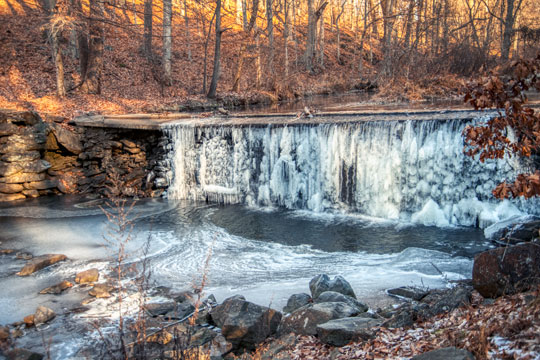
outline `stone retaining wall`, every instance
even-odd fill
[[[22,112],[0,111],[0,201],[8,201],[53,194],[92,193],[144,197],[161,195],[169,185],[170,174],[170,162],[166,157],[168,141],[161,131],[144,131],[121,129],[67,127],[60,118],[51,118],[44,121],[36,112]]]

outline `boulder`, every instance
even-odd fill
[[[540,221],[539,217],[531,215],[524,216],[519,216],[513,217],[504,221],[498,222],[488,227],[484,230],[484,234],[487,239],[503,245],[511,244],[512,245],[522,242],[527,242],[539,237]]]
[[[484,297],[493,298],[506,294],[510,294],[527,290],[535,285],[540,283],[540,245],[533,243],[525,243],[517,245],[485,251],[476,256],[474,260],[472,279],[474,288]]]
[[[417,312],[414,308],[406,307],[401,309],[394,314],[391,318],[383,323],[383,326],[387,328],[402,328],[409,327],[413,325],[417,318]]]
[[[416,301],[420,301],[422,298],[428,294],[428,291],[415,287],[406,286],[402,287],[389,289],[386,291],[389,295],[398,297],[403,298],[411,299]]]
[[[224,301],[224,302],[213,309],[210,314],[213,322],[221,329],[223,336],[237,348],[253,349],[261,342],[271,335],[275,333],[281,320],[281,313],[270,308],[257,305],[247,301],[240,296],[235,296]]]
[[[89,295],[98,298],[107,298],[111,297],[110,291],[112,290],[112,287],[106,284],[95,284],[91,290],[89,291]]]
[[[322,293],[326,291],[334,291],[346,295],[350,296],[356,299],[356,296],[350,284],[342,277],[338,275],[332,280],[325,274],[319,274],[312,279],[309,284],[310,291],[313,299],[315,299]]]
[[[58,124],[52,123],[51,122],[50,126],[53,133],[57,141],[57,143],[64,147],[65,149],[74,154],[81,154],[84,148],[82,144],[80,135]]]
[[[155,316],[164,315],[171,311],[175,310],[177,304],[173,301],[167,301],[165,302],[160,302],[148,303],[144,304],[143,308],[152,316]]]
[[[38,306],[35,313],[34,314],[34,324],[37,325],[45,323],[51,320],[56,316],[55,312],[51,309],[44,306]]]
[[[287,305],[283,308],[283,312],[286,313],[291,313],[301,307],[309,304],[313,302],[311,296],[305,293],[300,293],[298,294],[294,294],[290,296],[287,302]]]
[[[466,350],[453,347],[448,347],[446,348],[438,349],[421,354],[413,357],[411,360],[476,360],[473,354]]]
[[[98,269],[94,268],[92,268],[87,270],[77,273],[75,278],[75,282],[79,284],[92,283],[97,282],[99,279],[99,273]]]
[[[374,328],[382,324],[379,320],[367,318],[354,317],[350,318],[344,318],[332,320],[325,323],[321,324],[316,327],[317,335],[321,342],[333,346],[343,346],[353,341],[368,340],[374,337],[377,330]]]
[[[17,348],[6,352],[5,355],[7,360],[40,360],[44,358],[44,355],[20,348]]]
[[[52,294],[57,295],[61,293],[65,290],[74,286],[73,285],[72,283],[66,280],[64,280],[58,284],[48,287],[44,289],[39,292],[41,294]]]
[[[23,276],[27,276],[33,273],[58,262],[66,260],[68,258],[64,255],[60,254],[47,254],[45,255],[37,256],[28,261],[26,265],[16,275]]]
[[[357,308],[352,307],[346,303],[340,302],[331,302],[327,303],[310,304],[298,309],[288,316],[282,319],[279,329],[279,334],[286,334],[292,332],[302,335],[314,335],[317,333],[316,328],[319,325],[335,319],[350,317],[358,315],[359,312]]]
[[[352,307],[357,308],[359,313],[361,312],[365,312],[368,310],[368,306],[362,303],[356,299],[352,297],[333,291],[325,291],[318,296],[315,300],[314,303],[338,302],[342,302],[346,303]]]

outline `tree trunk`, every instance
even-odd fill
[[[190,28],[189,21],[188,9],[187,0],[184,0],[184,11],[185,29],[186,43],[187,49],[188,59],[190,62],[192,61],[191,46]],[[171,13],[172,15],[172,11],[171,9]]]
[[[506,0],[506,14],[504,20],[503,29],[503,35],[501,51],[501,58],[505,61],[509,59],[510,51],[514,34],[514,27],[517,15],[521,6],[522,0],[518,0],[518,4],[515,4],[515,0]]]
[[[221,0],[217,0],[216,3],[215,17],[216,21],[215,32],[215,43],[214,62],[212,78],[209,90],[207,96],[209,98],[215,98],[216,94],[218,81],[220,73],[220,66],[221,44],[222,31],[221,28]]]
[[[410,46],[410,42],[412,25],[414,9],[415,4],[415,0],[409,0],[409,5],[407,13],[406,25],[405,38],[405,47],[407,50]]]
[[[273,0],[266,0],[266,5],[267,27],[267,34],[268,38],[269,52],[268,67],[272,75],[274,71],[273,67],[274,55],[274,42],[273,19]]]
[[[51,41],[52,43],[53,57],[55,65],[56,71],[57,95],[60,97],[65,97],[66,93],[64,81],[64,69],[63,65],[62,54],[59,44],[58,34],[53,32]]]
[[[304,58],[305,62],[306,70],[313,73],[313,56],[315,51],[316,31],[315,11],[314,8],[313,0],[307,0],[308,4],[308,29],[306,47]]]
[[[83,91],[89,94],[101,94],[101,82],[103,63],[103,50],[104,46],[103,33],[103,29],[101,21],[103,17],[103,3],[99,0],[89,0],[90,14],[90,40],[89,44],[90,50],[88,67],[85,80],[82,86]]]
[[[322,13],[319,22],[319,34],[318,38],[319,52],[319,63],[321,67],[324,67],[324,35],[325,37],[324,30],[325,32],[324,25],[324,17]]]
[[[168,86],[172,85],[171,66],[171,62],[172,26],[172,0],[163,0],[163,59],[164,85]]]
[[[144,53],[147,58],[152,58],[152,29],[153,12],[152,6],[153,0],[144,0],[144,30],[143,43]]]

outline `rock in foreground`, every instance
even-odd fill
[[[276,332],[282,316],[280,312],[274,310],[267,307],[260,306],[247,301],[241,296],[235,296],[225,300],[222,304],[213,309],[211,313],[211,318],[216,325],[221,328],[223,336],[237,348],[241,348],[254,349],[256,345],[262,342],[268,337]]]
[[[517,292],[526,291],[536,284],[540,284],[540,245],[533,243],[524,243],[518,245],[486,251],[476,256],[474,261],[472,278],[474,287],[483,297],[494,298],[506,294],[512,294]]]
[[[342,276],[337,275],[334,279],[330,280],[329,276],[325,274],[319,274],[310,281],[309,286],[313,300],[317,299],[318,296],[324,292],[328,291],[332,291],[340,293],[351,297],[356,299],[356,296],[349,282],[345,280]]]
[[[17,275],[22,276],[27,276],[32,274],[44,268],[54,264],[58,262],[66,260],[68,258],[64,255],[60,254],[48,254],[35,257],[29,261],[27,263],[20,272],[17,273]]]
[[[65,280],[60,283],[46,288],[40,291],[39,293],[42,294],[53,294],[57,295],[61,293],[65,290],[74,286],[73,285],[72,283],[66,280]]]
[[[343,346],[353,341],[368,340],[374,337],[376,330],[374,327],[379,326],[381,322],[379,320],[368,318],[354,317],[352,318],[344,318],[332,320],[316,327],[317,334],[321,342],[334,346]]]
[[[280,325],[279,333],[282,334],[293,332],[300,335],[316,335],[317,332],[316,327],[331,320],[355,316],[359,313],[358,309],[342,302],[329,302],[327,303],[320,303],[311,305],[307,305],[293,312],[290,316],[283,318],[283,319]]]
[[[94,268],[77,273],[76,275],[75,282],[79,284],[93,283],[98,281],[99,279],[99,273],[98,269]]]

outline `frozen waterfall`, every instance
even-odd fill
[[[240,203],[252,206],[280,206],[293,209],[306,209],[318,212],[336,210],[438,226],[459,225],[484,227],[494,222],[523,213],[538,213],[539,201],[514,200],[501,202],[492,198],[491,191],[504,178],[512,179],[521,166],[515,158],[482,163],[463,155],[462,131],[466,124],[463,120],[398,120],[394,121],[364,121],[290,125],[178,125],[169,129],[174,144],[172,184],[168,195],[173,198],[199,200],[229,204]]]

